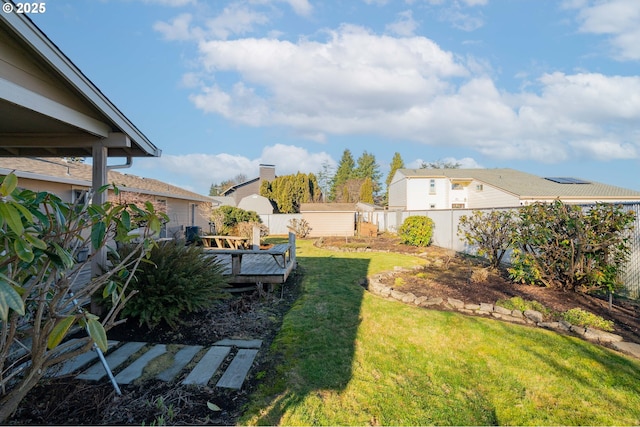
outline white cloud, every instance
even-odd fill
[[[623,159],[637,158],[638,156],[639,147],[626,143],[621,143],[617,141],[607,140],[586,140],[582,141],[575,141],[570,144],[577,154],[587,157],[605,161]]]
[[[387,32],[406,37],[415,35],[415,31],[418,27],[418,23],[413,19],[412,10],[408,10],[402,12],[398,14],[398,19],[390,24],[386,25]]]
[[[612,143],[625,148],[626,155],[637,156],[639,150],[627,148],[638,144],[638,138],[632,132],[640,117],[640,77],[607,76],[594,73],[569,74],[555,73],[543,75],[520,93],[501,92],[484,72],[491,67],[473,58],[463,61],[425,37],[395,37],[374,34],[361,27],[345,25],[328,33],[325,41],[300,40],[296,42],[262,38],[202,41],[199,46],[203,70],[215,76],[217,72],[234,73],[238,80],[230,84],[203,85],[191,98],[197,108],[241,124],[253,126],[283,126],[316,141],[324,141],[327,135],[373,135],[443,146],[466,146],[486,155],[503,159],[532,159],[547,162],[560,161],[575,155],[597,155],[595,149],[581,149],[571,141],[609,140],[610,127],[616,127]]]
[[[196,0],[141,0],[145,3],[154,4],[158,4],[173,7],[181,7],[192,4],[196,4]]]
[[[166,40],[185,40],[196,39],[198,36],[198,31],[191,28],[191,23],[193,18],[191,14],[187,13],[184,13],[177,16],[168,23],[164,22],[157,22],[153,25],[153,29],[161,33]]]
[[[284,1],[290,5],[296,14],[303,16],[308,16],[312,14],[313,8],[308,0],[280,0]]]
[[[586,3],[568,4],[564,6],[579,8],[578,19],[581,23],[580,31],[587,33],[610,35],[609,42],[615,51],[613,56],[621,60],[640,60],[640,24],[640,2],[636,0],[610,0]]]
[[[232,35],[239,35],[249,33],[254,31],[256,25],[264,25],[270,21],[267,16],[239,3],[234,3],[224,8],[221,14],[207,21],[207,27],[211,35],[216,38],[225,39]]]

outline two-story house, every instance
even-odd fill
[[[401,169],[396,172],[389,186],[389,210],[474,209],[500,207],[516,207],[540,201],[547,202],[559,199],[568,203],[623,202],[640,202],[640,192],[583,179],[568,177],[542,177],[507,168],[497,169]]]

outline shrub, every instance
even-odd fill
[[[424,216],[411,216],[406,218],[398,231],[398,234],[401,240],[401,243],[414,246],[428,246],[431,242],[433,231],[434,223],[431,218]]]
[[[485,268],[481,268],[477,269],[474,269],[471,274],[470,281],[473,283],[483,283],[487,282],[489,273],[487,269]]]
[[[233,232],[238,223],[245,222],[251,222],[262,223],[262,220],[258,214],[254,211],[248,211],[231,206],[221,206],[221,207],[212,211],[211,218],[216,227],[216,233],[222,235],[227,235],[232,232]]]
[[[307,237],[312,229],[308,223],[305,219],[299,219],[294,218],[289,221],[288,229],[295,233],[296,237],[304,238]]]
[[[462,235],[467,243],[471,245],[477,245],[479,255],[487,257],[492,267],[498,268],[502,259],[512,244],[513,240],[513,232],[515,225],[515,221],[513,212],[509,210],[503,211],[492,211],[488,212],[474,211],[472,216],[468,216],[464,215],[460,217],[460,221],[458,227],[458,235]]]
[[[562,313],[561,317],[565,320],[573,325],[586,327],[590,327],[606,331],[613,331],[614,322],[603,318],[592,313],[579,308],[574,308]]]
[[[223,278],[223,267],[215,257],[205,255],[201,247],[191,245],[187,246],[176,241],[162,242],[151,251],[148,262],[142,263],[135,272],[130,287],[137,291],[122,311],[122,316],[136,318],[140,325],[145,324],[151,329],[164,321],[173,328],[177,325],[182,315],[209,307],[217,300],[229,297],[224,288],[228,287]],[[126,256],[130,248],[127,244],[117,251],[121,257]]]
[[[111,289],[115,307],[101,319],[81,307],[115,275],[124,268],[134,268],[153,243],[149,235],[160,231],[162,221],[167,219],[165,215],[156,212],[151,203],[122,205],[109,202],[103,204],[67,203],[54,194],[20,189],[16,175],[12,173],[0,178],[0,290],[0,422],[4,422],[16,409],[19,403],[47,372],[49,367],[66,361],[88,350],[95,343],[103,351],[107,350],[107,331],[115,325],[116,314],[131,295],[125,284],[116,291]],[[122,258],[112,264],[109,272],[95,276],[85,283],[82,279],[77,283],[79,272],[100,258],[110,244],[129,242],[139,237],[128,235],[135,226],[132,217],[145,224],[139,243],[135,244],[128,258]],[[79,325],[88,333],[73,341],[64,339]],[[86,252],[88,256],[73,258],[78,252]],[[72,298],[81,306],[76,308],[71,305]],[[111,190],[117,195],[119,190],[115,187]],[[88,194],[86,201],[94,195]],[[107,191],[106,187],[97,191]]]
[[[518,252],[514,252],[510,274],[518,281],[540,284],[547,286],[586,292],[605,290],[612,293],[621,285],[620,274],[630,252],[629,231],[634,228],[635,214],[631,211],[626,213],[620,205],[599,203],[585,211],[579,206],[565,204],[558,200],[551,204],[537,203],[524,207],[520,210],[518,226],[515,236]]]

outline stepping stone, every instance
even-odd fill
[[[241,388],[247,374],[250,369],[259,350],[251,349],[240,349],[225,372],[216,385],[218,387],[237,389]]]
[[[166,345],[162,344],[157,344],[150,349],[117,375],[115,377],[116,382],[119,384],[129,384],[138,378],[142,376],[143,371],[149,362],[167,352]]]
[[[49,376],[58,377],[68,375],[78,370],[98,358],[98,354],[93,347],[90,350],[51,368],[51,375]],[[108,348],[111,348],[118,344],[118,341],[108,341]]]
[[[174,361],[173,365],[164,371],[157,375],[157,378],[164,381],[171,381],[193,358],[203,347],[201,346],[185,346],[174,355]]]
[[[128,342],[106,357],[107,364],[111,370],[115,369],[129,358],[133,354],[145,346],[145,342]],[[77,376],[78,379],[87,380],[98,381],[106,375],[106,372],[103,365],[99,361],[84,372]]]
[[[214,345],[223,346],[235,346],[239,348],[255,349],[259,349],[262,344],[262,340],[257,339],[251,340],[226,339],[225,339],[224,339],[215,343]]]
[[[181,384],[187,384],[206,385],[229,353],[231,349],[230,347],[216,346],[212,346],[209,350],[198,363],[187,377]]]

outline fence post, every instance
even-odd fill
[[[257,226],[253,226],[252,231],[252,249],[255,250],[259,250],[260,248],[260,228]]]

